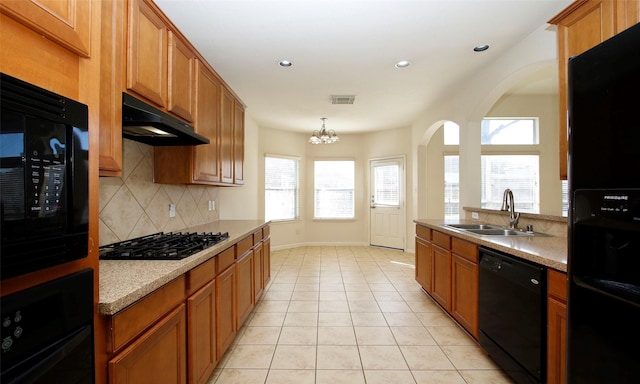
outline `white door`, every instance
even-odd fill
[[[370,160],[371,197],[370,202],[370,245],[394,248],[405,250],[405,211],[404,180],[404,157],[393,158]]]

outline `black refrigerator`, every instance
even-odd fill
[[[640,383],[640,343],[640,23],[585,52],[569,60],[569,189],[570,197],[568,247],[567,383]]]

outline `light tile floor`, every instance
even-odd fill
[[[510,379],[493,363],[471,338],[422,291],[414,279],[414,255],[394,250],[370,247],[301,247],[287,250],[273,251],[271,257],[272,279],[263,296],[212,375],[209,384],[326,384],[411,384],[434,383],[446,384],[511,383]]]

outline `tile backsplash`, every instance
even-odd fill
[[[99,244],[104,245],[162,231],[167,232],[183,230],[185,228],[218,220],[218,187],[157,184],[153,182],[153,147],[129,140],[123,139],[123,177],[101,177],[99,187]],[[175,204],[176,214],[174,218],[169,217],[169,204]],[[209,201],[215,202],[216,210],[209,211]]]

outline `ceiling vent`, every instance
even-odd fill
[[[356,96],[357,95],[331,95],[331,100],[332,104],[354,104]]]

